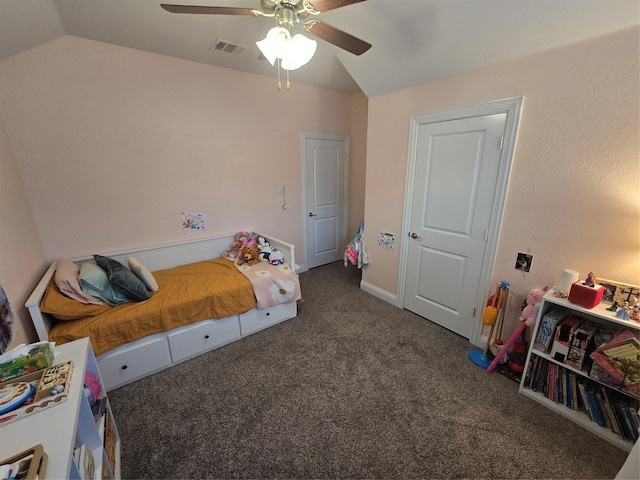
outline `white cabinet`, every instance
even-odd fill
[[[242,336],[248,335],[271,326],[295,316],[297,312],[297,304],[294,302],[286,304],[280,304],[262,309],[253,309],[245,313],[240,315],[240,327]]]
[[[591,420],[587,414],[581,409],[570,408],[563,403],[552,400],[540,391],[535,391],[532,376],[537,365],[548,361],[547,367],[551,365],[557,370],[565,374],[565,378],[574,378],[577,383],[594,382],[611,392],[632,403],[637,402],[637,396],[617,389],[589,377],[588,364],[581,370],[571,367],[534,347],[535,340],[543,318],[547,313],[553,310],[559,310],[567,315],[572,314],[599,324],[605,327],[615,326],[635,331],[640,330],[640,324],[631,320],[623,320],[616,317],[614,313],[605,309],[610,305],[600,304],[592,309],[586,309],[570,302],[565,298],[559,298],[555,296],[555,290],[551,290],[544,297],[541,303],[528,351],[523,375],[520,386],[520,393],[535,400],[550,409],[562,415],[625,450],[630,451],[633,446],[632,442],[624,439],[607,427],[603,427]]]
[[[136,341],[114,348],[99,356],[97,360],[104,385],[107,391],[137,380],[213,349],[217,348],[296,316],[297,312],[297,302],[285,303],[261,309],[255,308],[242,314],[215,320],[206,320],[142,338]]]
[[[95,470],[95,478],[120,478],[120,442],[114,419],[107,398],[105,412],[96,421],[84,392],[84,379],[86,370],[101,378],[89,340],[87,338],[55,347],[54,364],[73,360],[73,365],[68,400],[57,405],[29,415],[21,419],[0,427],[0,458],[8,458],[41,443],[48,458],[45,474],[46,479],[65,479],[82,478],[73,460],[74,450],[86,444],[93,455]],[[106,399],[106,391],[102,388],[101,397]]]

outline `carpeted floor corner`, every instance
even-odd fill
[[[233,478],[346,479],[453,478],[490,479],[555,478],[594,479],[613,478],[628,456],[625,452],[518,393],[518,384],[497,373],[488,374],[467,359],[472,346],[468,341],[420,317],[359,290],[360,272],[339,262],[307,271],[301,275],[302,297],[298,317],[108,393],[121,437],[122,478]]]

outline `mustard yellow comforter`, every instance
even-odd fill
[[[237,270],[233,262],[220,258],[153,272],[160,290],[151,293],[151,298],[143,302],[133,302],[110,308],[104,313],[98,315],[77,320],[63,321],[58,320],[49,333],[49,340],[60,344],[89,336],[95,353],[100,355],[111,349],[123,344],[137,340],[143,337],[207,319],[223,318],[246,312],[257,306],[251,282]]]

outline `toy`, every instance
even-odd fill
[[[265,262],[270,262],[270,257],[273,251],[272,247],[267,245],[260,248],[259,259],[260,261]]]
[[[269,243],[266,239],[262,237],[258,237],[257,243],[260,251],[259,256],[259,260],[263,262],[269,262],[271,253],[272,253],[273,249]]]
[[[238,256],[237,264],[239,265],[246,264],[250,265],[254,265],[259,262],[259,257],[260,251],[257,245],[248,245],[241,247]]]
[[[471,350],[468,354],[469,359],[477,365],[483,368],[489,367],[491,363],[491,359],[487,356],[488,352],[491,347],[494,331],[496,331],[496,339],[499,339],[501,335],[502,325],[510,287],[509,281],[502,281],[497,284],[498,288],[494,297],[494,301],[499,295],[499,300],[495,308],[496,310],[494,318],[492,310],[483,314],[483,323],[488,326],[490,325],[490,329],[484,350],[480,349]],[[496,355],[496,364],[502,357],[507,350],[503,347],[500,351],[501,355]],[[487,324],[486,320],[491,320],[491,323]]]
[[[588,286],[593,287],[597,282],[596,278],[593,272],[589,272],[589,273],[586,278],[584,283]]]
[[[279,265],[283,263],[284,263],[284,257],[281,251],[278,250],[272,247],[272,251],[269,257],[269,262],[274,265]]]
[[[629,320],[629,302],[625,301],[623,306],[616,312],[616,317],[620,319],[627,320]]]
[[[249,246],[257,245],[258,241],[258,235],[247,232],[238,232],[236,235],[234,240],[227,251],[223,253],[222,257],[233,260],[234,256],[241,260],[242,256],[242,247]]]
[[[532,289],[528,294],[524,303],[524,307],[522,311],[522,317],[526,323],[527,326],[532,326],[535,322],[540,302],[541,302],[542,298],[547,291],[549,286],[546,286],[542,289]]]
[[[233,252],[233,251],[237,252],[243,245],[244,240],[248,237],[249,237],[249,233],[247,232],[238,232],[235,236],[234,242],[230,245],[229,250]]]

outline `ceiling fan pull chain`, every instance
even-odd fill
[[[286,85],[287,90],[290,90],[290,84],[289,75],[289,71],[288,69],[286,74],[287,78]]]
[[[277,59],[278,67],[278,90],[281,91],[282,83],[281,85],[281,80],[280,63],[280,58]]]

